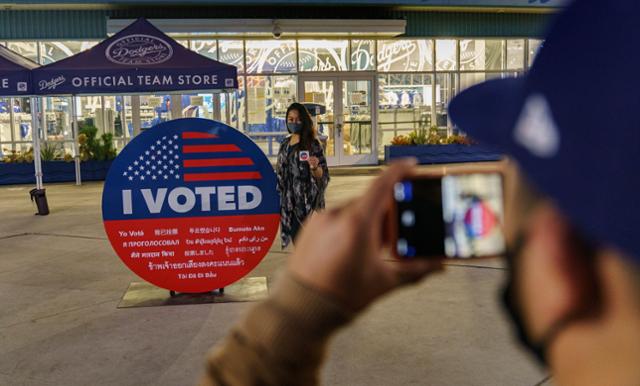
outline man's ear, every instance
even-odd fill
[[[540,339],[556,324],[564,320],[588,313],[598,305],[595,283],[597,278],[592,251],[580,237],[565,217],[550,203],[542,203],[534,209],[526,230],[526,243],[521,253],[518,271],[518,291],[528,329],[535,340]]]

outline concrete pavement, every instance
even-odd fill
[[[205,353],[212,345],[221,340],[232,325],[252,305],[240,303],[122,309],[115,308],[130,282],[140,280],[122,264],[110,247],[102,226],[100,207],[102,183],[89,183],[79,187],[69,184],[46,186],[52,214],[45,217],[34,216],[35,209],[27,198],[30,186],[0,187],[0,385],[193,385],[202,372]],[[416,385],[531,386],[545,384],[547,377],[512,341],[508,325],[498,305],[497,296],[504,274],[501,261],[486,261],[481,263],[449,265],[445,272],[411,288],[402,290],[385,298],[335,337],[323,375],[324,385]],[[372,176],[334,176],[327,194],[328,206],[338,205],[364,191]],[[277,243],[251,275],[272,278],[287,257]]]

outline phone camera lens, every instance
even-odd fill
[[[412,185],[410,182],[400,182],[395,184],[394,189],[394,197],[397,202],[406,202],[411,201],[413,196]]]
[[[415,216],[414,212],[410,210],[407,210],[403,212],[401,217],[402,225],[407,228],[412,227],[415,225]]]

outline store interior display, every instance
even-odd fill
[[[9,142],[16,141],[18,142],[31,140],[31,119],[29,103],[27,98],[8,98],[4,99],[0,99],[0,142]],[[13,116],[13,125],[11,120]]]
[[[260,132],[286,132],[286,112],[289,105],[294,102],[296,93],[296,84],[292,77],[252,77],[253,87],[247,87],[248,119],[248,124],[247,131],[251,133]]]
[[[371,84],[368,82],[349,81],[344,83],[343,97],[344,101],[343,106],[344,123],[343,130],[343,154],[348,155],[363,154],[371,152],[372,136],[372,121],[369,89]]]

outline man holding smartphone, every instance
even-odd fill
[[[556,385],[640,386],[640,238],[637,234],[640,206],[636,204],[640,183],[640,114],[640,81],[635,75],[640,54],[634,47],[640,43],[640,30],[635,23],[640,3],[628,0],[579,0],[572,2],[553,27],[530,72],[522,78],[491,81],[465,91],[452,101],[449,112],[453,122],[476,139],[499,147],[516,161],[505,175],[507,259],[510,271],[503,298],[506,310],[511,315],[521,343],[551,370]],[[391,202],[380,197],[392,193],[395,184],[414,173],[411,161],[391,166],[362,197],[344,207],[316,215],[308,223],[277,287],[267,301],[256,306],[211,355],[203,385],[317,385],[318,372],[329,337],[377,298],[399,286],[417,280],[442,267],[440,259],[416,259],[392,262],[380,258],[390,246],[383,234]]]

